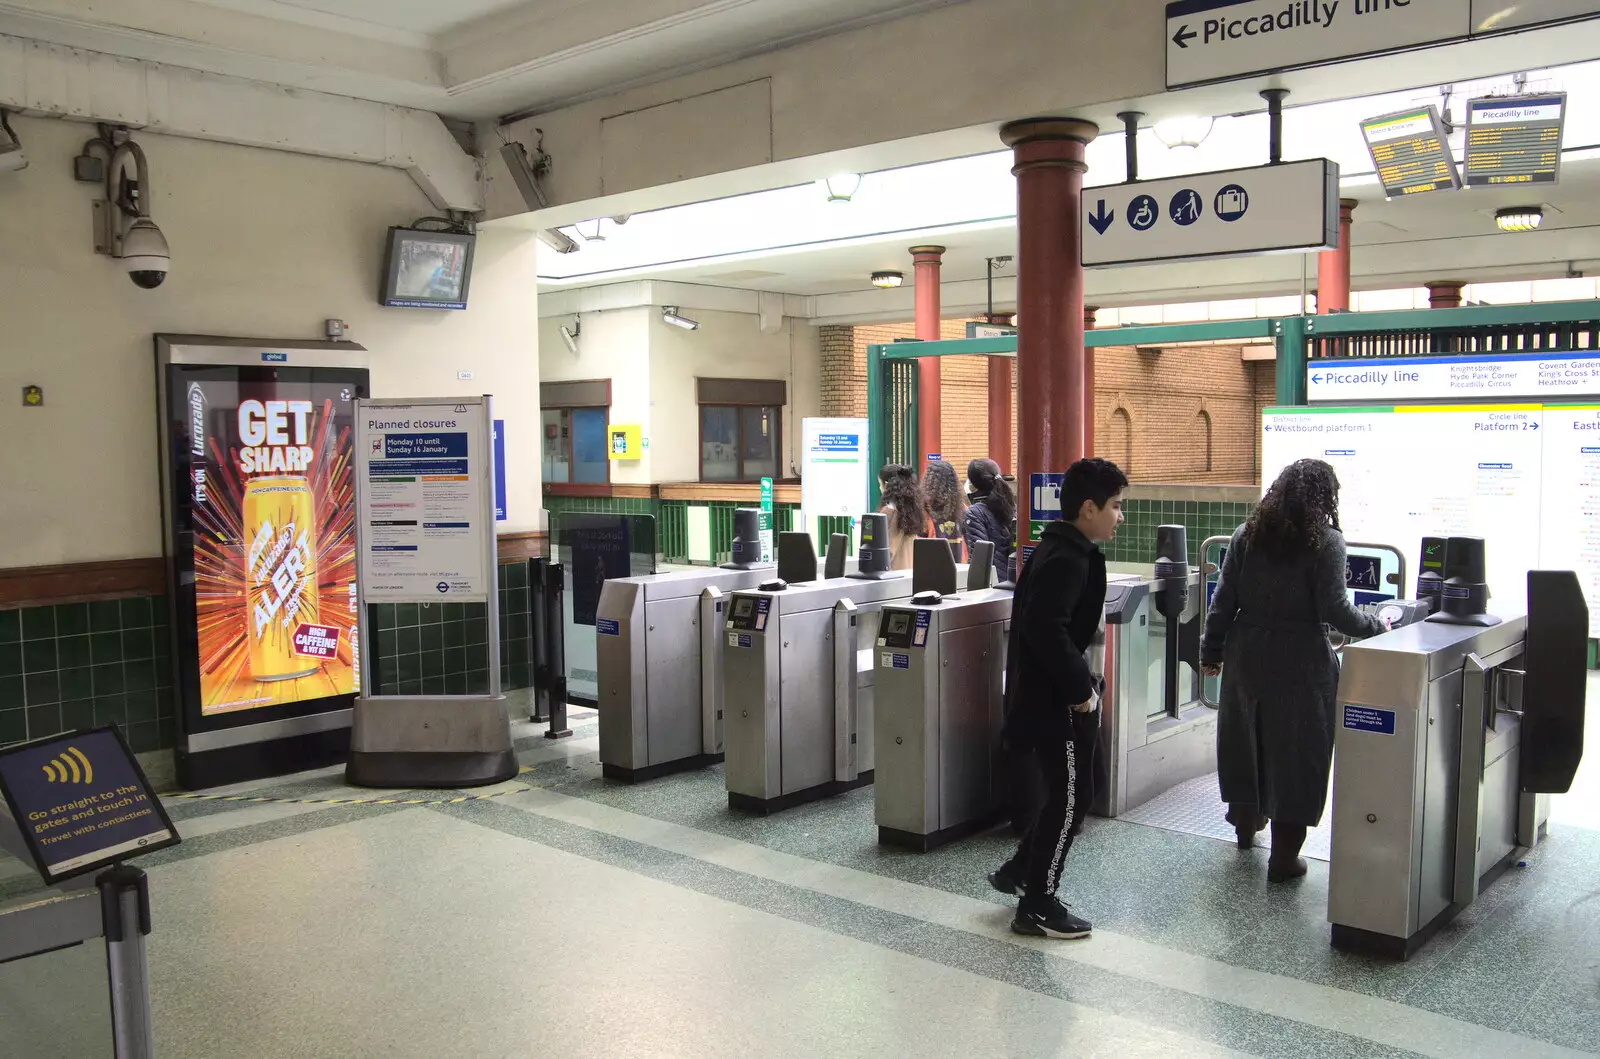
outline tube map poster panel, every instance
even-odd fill
[[[189,379],[186,388],[190,480],[187,484],[194,535],[193,565],[202,715],[212,715],[349,694],[360,689],[352,468],[353,395],[349,386],[332,383]]]

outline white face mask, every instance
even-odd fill
[[[964,490],[966,495],[970,496],[974,495],[976,491],[971,481],[969,480],[964,483]]]

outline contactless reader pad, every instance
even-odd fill
[[[1432,602],[1427,600],[1390,600],[1362,608],[1387,623],[1391,630],[1422,622],[1432,613]]]

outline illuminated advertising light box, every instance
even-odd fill
[[[367,394],[366,352],[349,343],[267,343],[259,341],[158,336],[167,562],[179,728],[179,779],[186,786],[205,786],[325,764],[342,756],[348,744],[349,708],[361,686],[359,610],[356,585],[352,441],[355,401]]]

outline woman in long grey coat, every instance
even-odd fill
[[[1256,833],[1271,822],[1273,840],[1267,877],[1278,882],[1304,875],[1307,869],[1299,854],[1308,828],[1318,825],[1325,809],[1334,744],[1338,664],[1323,626],[1331,626],[1351,637],[1373,636],[1385,630],[1380,620],[1356,610],[1346,596],[1346,549],[1337,516],[1339,482],[1332,468],[1320,460],[1302,460],[1283,470],[1247,523],[1232,535],[1204,629],[1200,660],[1207,675],[1223,675],[1217,737],[1220,786],[1242,849],[1252,847]]]

